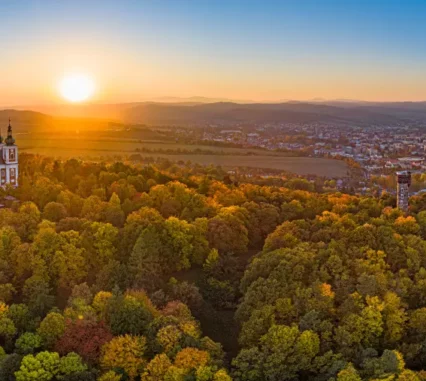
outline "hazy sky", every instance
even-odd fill
[[[97,87],[94,101],[107,102],[136,101],[162,96],[199,96],[259,100],[308,99],[315,98],[343,98],[373,100],[426,100],[426,1],[361,0],[347,1],[295,0],[291,1],[209,0],[134,0],[130,1],[62,0],[0,0],[0,105],[42,104],[61,101],[57,93],[58,82],[69,73],[84,73],[93,77]]]

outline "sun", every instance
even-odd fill
[[[79,74],[75,74],[64,77],[61,81],[59,85],[59,90],[62,97],[71,102],[82,102],[88,99],[93,96],[95,89],[95,85],[93,80],[90,76]]]

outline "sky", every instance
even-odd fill
[[[248,0],[84,0],[0,0],[0,106],[60,103],[64,102],[57,89],[62,79],[73,74],[83,74],[93,79],[96,89],[91,102],[109,103],[141,101],[159,97],[187,97],[198,96],[257,101],[271,101],[325,99],[350,99],[376,101],[413,101],[426,100],[426,1],[362,0],[355,1],[335,0],[252,1]]]

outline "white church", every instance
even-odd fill
[[[3,136],[0,136],[0,186],[4,187],[8,184],[17,188],[18,184],[18,148],[15,144],[15,140],[12,135],[12,129],[11,124],[9,118],[9,123],[7,133],[7,137],[3,140]]]

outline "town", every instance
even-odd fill
[[[262,149],[270,151],[284,152],[291,156],[302,156],[328,158],[346,161],[352,170],[348,178],[337,179],[340,187],[349,182],[353,185],[353,179],[357,180],[357,191],[368,193],[384,190],[394,193],[396,188],[396,181],[395,172],[408,169],[412,174],[414,180],[411,189],[412,194],[423,191],[423,185],[426,187],[421,176],[426,170],[426,131],[423,125],[409,125],[399,124],[391,126],[380,125],[360,126],[350,126],[338,124],[315,123],[309,124],[277,123],[275,124],[253,125],[246,126],[238,125],[232,128],[222,128],[216,125],[203,128],[177,128],[169,131],[175,135],[177,141],[183,141],[194,144],[233,146],[251,149]]]

